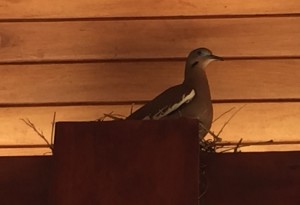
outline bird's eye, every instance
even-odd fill
[[[197,54],[200,55],[203,53],[200,51],[198,51]]]

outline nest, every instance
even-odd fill
[[[230,122],[234,116],[236,116],[239,111],[245,107],[245,105],[235,111],[230,117],[223,125],[221,129],[216,133],[212,131],[207,129],[199,122],[199,129],[204,129],[208,134],[203,138],[199,138],[199,145],[200,153],[222,153],[229,152],[234,153],[241,152],[240,149],[242,147],[254,145],[253,143],[243,143],[242,137],[238,142],[234,143],[230,142],[222,142],[222,138],[220,137],[222,133],[225,128]],[[54,113],[52,123],[52,128],[51,141],[48,141],[46,137],[44,136],[43,132],[36,128],[36,126],[28,119],[21,119],[24,123],[32,129],[47,145],[53,154],[53,141],[54,137],[55,121],[56,113]],[[199,165],[200,170],[199,177],[200,180],[199,187],[200,192],[199,197],[200,200],[207,192],[208,188],[208,182],[206,174],[206,169],[208,165],[207,165],[202,162]],[[107,120],[122,120],[126,119],[126,116],[122,115],[112,112],[105,114],[96,120],[100,122]],[[232,108],[225,112],[216,118],[213,123],[232,111],[232,110],[236,108]],[[273,142],[271,139],[270,141],[258,143],[255,143],[255,145],[262,144],[269,144]],[[132,112],[132,106],[131,109]]]

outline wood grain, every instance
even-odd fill
[[[0,34],[0,63],[38,61],[68,61],[117,59],[170,58],[183,58],[193,49],[197,47],[208,47],[216,54],[225,57],[264,57],[273,56],[277,57],[292,56],[300,56],[299,45],[300,47],[300,27],[295,25],[300,25],[300,18],[296,17],[274,18],[266,18],[255,19],[251,18],[207,19],[161,20],[119,21],[90,21],[68,22],[44,22],[10,23],[1,23]]]
[[[160,0],[142,0],[144,1],[122,0],[91,0],[87,1],[81,0],[72,1],[62,0],[51,1],[47,0],[31,0],[21,1],[4,0],[0,2],[1,7],[0,18],[5,19],[25,19],[48,18],[83,18],[87,17],[91,18],[100,17],[114,17],[159,16],[192,16],[197,15],[201,16],[218,15],[240,15],[275,14],[290,14],[299,13],[300,3],[297,1],[273,0],[266,0],[262,2],[258,0],[244,0],[242,7],[239,0],[231,0],[214,2],[209,0],[202,0],[201,3],[196,0],[187,0],[183,1],[177,0],[162,1]]]
[[[116,205],[153,205],[157,204],[172,205],[198,205],[199,154],[197,120],[181,120],[172,121],[125,121],[103,122],[101,126],[98,122],[64,123],[57,123],[56,136],[53,160],[53,177],[49,201],[52,205],[82,205],[87,203],[91,205],[99,204]]]
[[[113,112],[120,115],[128,116],[131,109],[130,105],[118,106],[84,106],[52,107],[0,108],[0,145],[38,145],[45,144],[43,140],[29,127],[25,123],[20,120],[21,118],[28,119],[50,140],[53,116],[56,111],[56,121],[94,121],[102,117],[104,113],[109,113]],[[272,140],[276,142],[299,141],[300,103],[252,103],[247,105],[233,117],[220,135],[224,142],[238,142],[241,138],[246,142],[263,142]],[[214,121],[212,130],[217,134],[224,124],[236,110],[240,108],[244,104],[233,104],[228,103],[224,104],[214,104],[214,116],[216,118],[230,109],[236,108],[215,122]],[[140,106],[134,106],[135,109]]]
[[[0,203],[4,205],[46,205],[48,201],[47,199],[49,194],[52,172],[52,157],[0,157],[0,164],[1,168],[0,173]]]
[[[258,200],[262,204],[280,204],[299,205],[299,200],[298,193],[300,181],[299,176],[299,152],[275,152],[270,153],[250,153],[228,154],[209,154],[201,153],[200,158],[201,164],[205,164],[205,174],[200,180],[200,182],[208,182],[208,188],[206,194],[201,199],[200,204],[208,204],[237,205],[241,204],[248,205],[257,204]],[[0,157],[1,171],[0,179],[1,193],[0,203],[12,205],[44,205],[49,204],[47,199],[50,180],[52,177],[53,157]],[[215,193],[219,193],[217,198]]]
[[[300,168],[299,152],[283,152],[281,153],[253,153],[231,154],[204,154],[200,155],[200,160],[204,165],[205,174],[202,177],[203,181],[207,183],[207,192],[201,199],[199,204],[212,204],[233,205],[237,205],[241,204],[246,205],[260,204],[285,205],[283,204],[296,205],[300,203],[299,193],[300,183],[299,166]]]
[[[164,90],[173,85],[181,83],[183,78],[184,62],[169,62],[104,63],[80,64],[25,65],[0,65],[0,74],[3,78],[0,82],[0,102],[3,104],[33,103],[94,102],[122,102],[127,101],[136,102],[150,100]],[[300,60],[270,60],[266,61],[262,60],[245,60],[241,61],[231,61],[215,62],[208,66],[207,72],[213,100],[259,99],[300,99],[300,70],[298,69],[300,65]]]

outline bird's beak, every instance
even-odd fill
[[[216,60],[223,61],[225,60],[221,57],[213,55],[210,55],[210,58]]]

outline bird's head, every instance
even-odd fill
[[[211,62],[217,60],[223,60],[223,58],[213,55],[211,51],[209,49],[205,48],[198,48],[190,52],[187,59],[187,67],[192,67],[196,65],[198,65],[203,68],[204,68]]]

